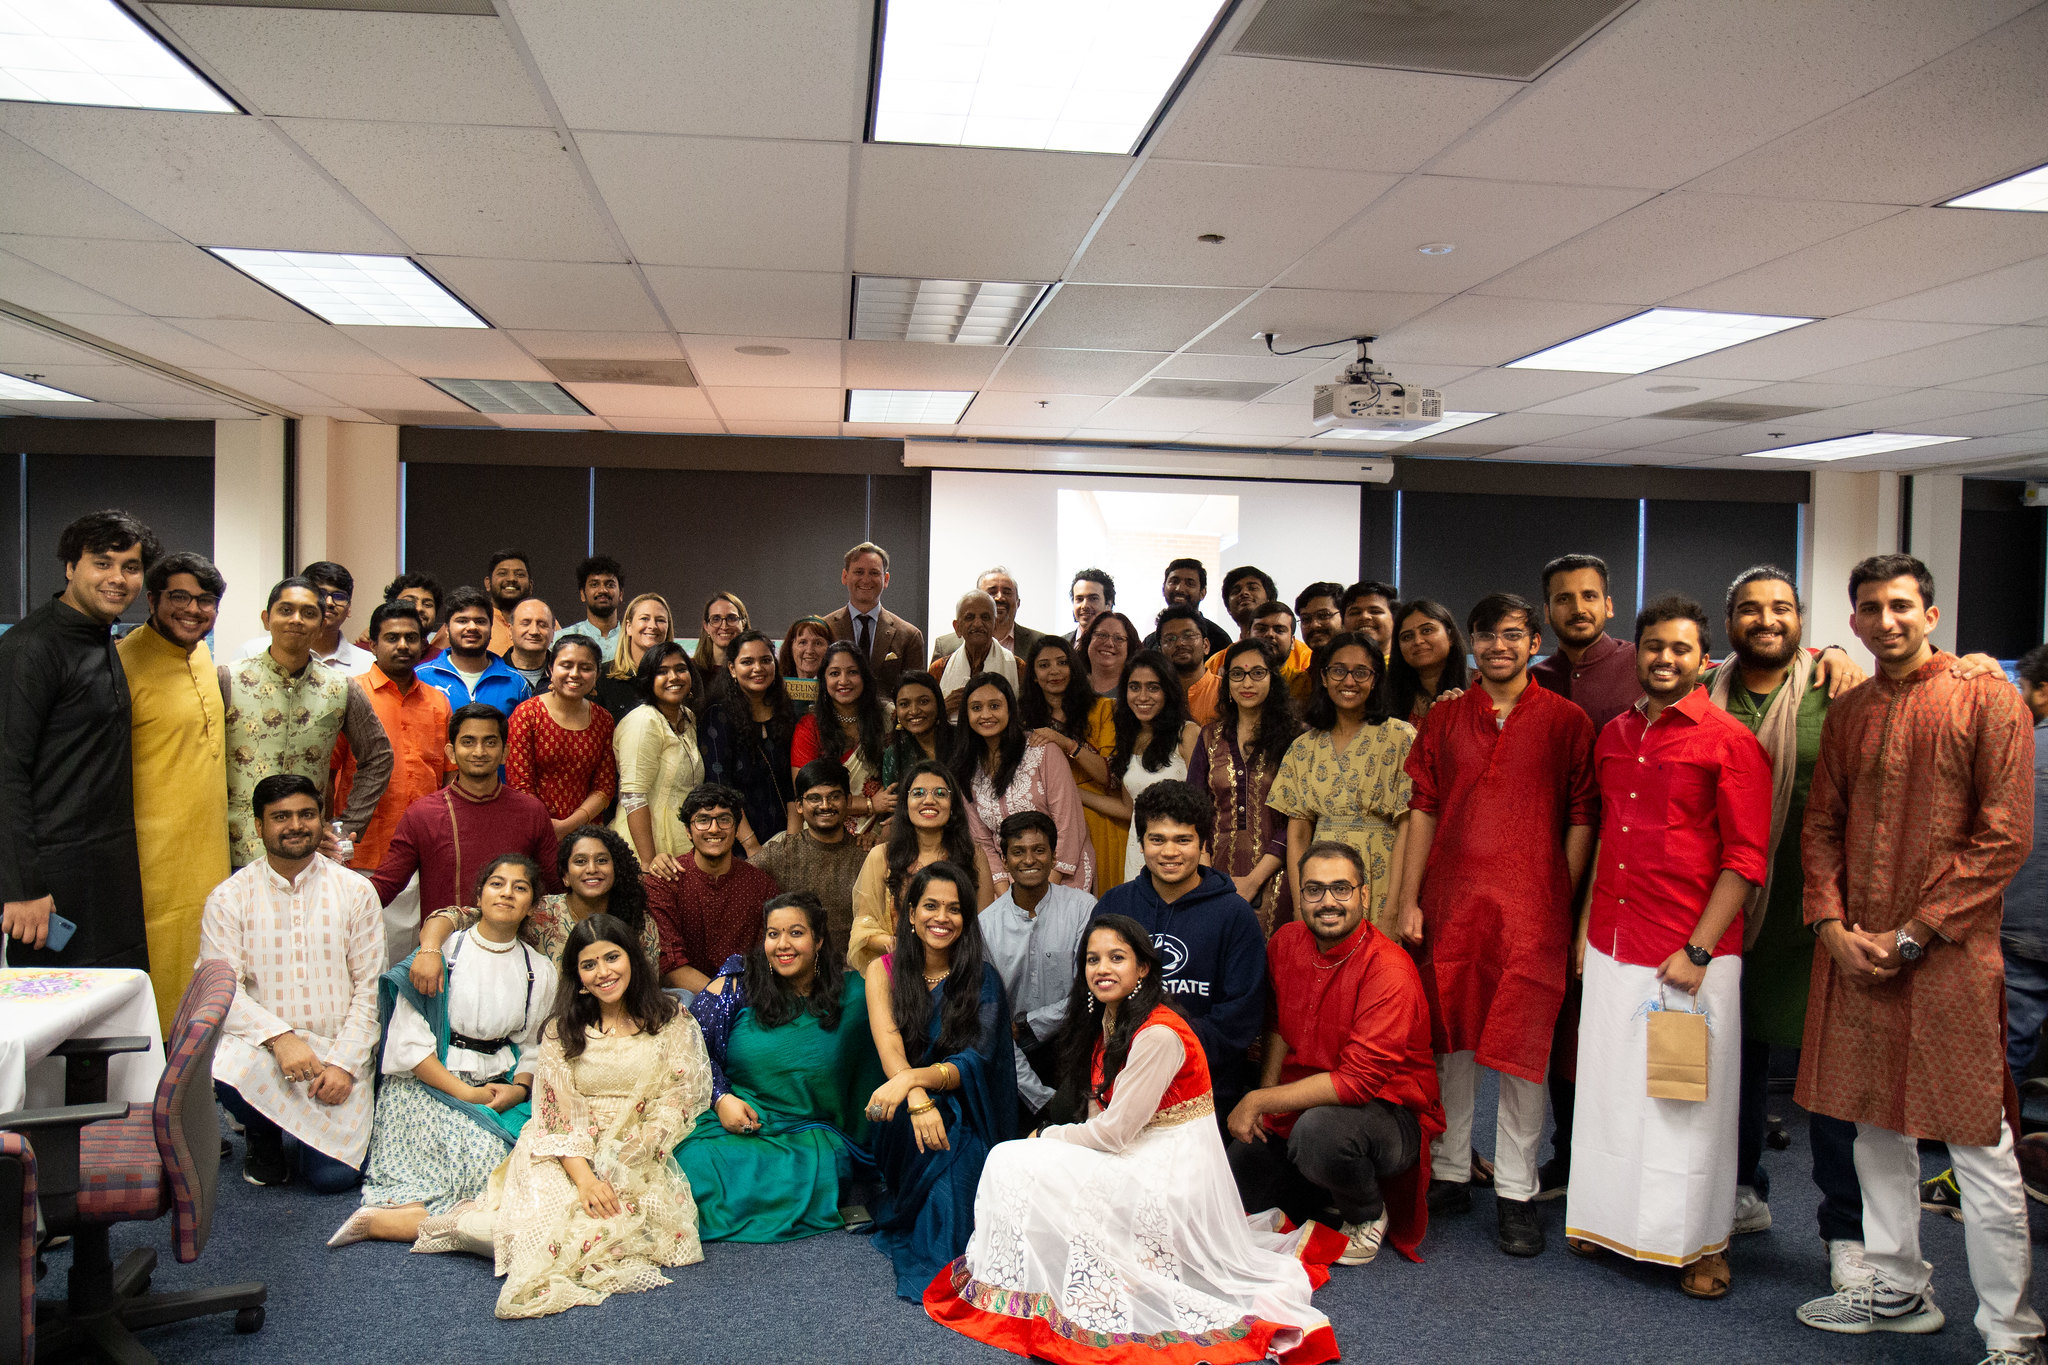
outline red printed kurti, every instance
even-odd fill
[[[1531,680],[1502,725],[1497,724],[1492,700],[1481,686],[1432,708],[1405,765],[1413,784],[1410,809],[1433,815],[1438,823],[1419,891],[1426,929],[1417,962],[1430,1010],[1433,1045],[1438,1054],[1473,1051],[1479,1065],[1539,1083],[1545,1077],[1575,923],[1572,885],[1563,845],[1568,828],[1596,822],[1598,802],[1592,762],[1594,730],[1584,710]]]
[[[618,783],[617,763],[612,744],[614,720],[602,706],[591,704],[589,724],[582,730],[566,730],[548,713],[544,697],[533,697],[520,704],[510,716],[505,768],[506,784],[539,797],[553,820],[565,820],[595,792],[604,791],[608,803],[616,794]]]
[[[1827,950],[1815,952],[1796,1101],[1810,1110],[1919,1137],[1978,1147],[1996,1144],[2004,1106],[2013,1098],[2006,1064],[2002,953],[1999,940],[2003,889],[2027,856],[2033,840],[2032,722],[2015,689],[1998,676],[1961,681],[1949,675],[1954,656],[1941,652],[1904,680],[1880,675],[1834,701],[1825,723],[1803,831],[1804,915],[1810,927],[1830,918],[1889,935],[1916,917],[1940,935],[1920,961],[1885,983],[1866,985],[1846,979]]]

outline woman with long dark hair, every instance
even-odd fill
[[[963,1252],[973,1225],[976,1186],[990,1148],[1012,1136],[1016,1103],[1012,1027],[1000,975],[985,958],[974,901],[974,874],[944,861],[922,869],[911,880],[893,950],[866,968],[870,1028],[886,1079],[868,1098],[864,1114],[875,1125],[874,1154],[888,1190],[875,1210],[875,1242],[895,1263],[898,1295],[916,1301],[942,1266]]]
[[[797,818],[790,755],[797,719],[779,673],[772,644],[758,631],[746,630],[733,637],[726,653],[729,661],[720,674],[698,729],[706,781],[725,784],[740,792],[745,804],[739,842],[750,854],[779,830],[795,830]]]
[[[1031,743],[1009,683],[998,674],[982,673],[970,678],[964,689],[952,769],[967,787],[969,827],[999,894],[1010,883],[995,834],[1005,818],[1022,810],[1037,810],[1050,816],[1058,830],[1053,881],[1087,890],[1094,884],[1093,850],[1088,838],[1079,792],[1069,766],[1051,746]]]
[[[823,903],[810,892],[791,892],[767,901],[762,938],[743,956],[734,954],[689,1007],[705,1036],[713,1076],[712,1106],[719,1123],[700,1124],[675,1154],[698,1199],[700,1236],[706,1241],[780,1242],[837,1230],[841,1170],[850,1164],[867,1165],[868,1124],[862,1107],[882,1077],[869,1026],[865,980],[847,970],[830,937]]]
[[[1303,728],[1290,689],[1280,677],[1276,663],[1256,639],[1235,641],[1224,652],[1217,720],[1203,727],[1188,766],[1187,782],[1210,794],[1217,814],[1211,843],[1213,866],[1231,876],[1239,894],[1251,904],[1267,934],[1293,917],[1288,879],[1279,875],[1286,853],[1286,821],[1270,809],[1268,797],[1284,756]]]
[[[624,923],[637,934],[643,951],[653,963],[661,960],[660,926],[648,909],[642,870],[630,848],[614,830],[588,824],[566,834],[558,843],[554,862],[564,891],[540,897],[521,927],[521,937],[558,966],[574,927],[595,915],[608,914]],[[417,959],[440,952],[452,933],[476,927],[481,916],[478,906],[437,909],[422,925]]]
[[[1084,935],[1060,1042],[1062,1096],[1086,1121],[1041,1129],[1034,1140],[1007,1143],[990,1153],[976,1203],[975,1229],[965,1251],[925,1294],[929,1315],[967,1336],[1015,1353],[1069,1362],[1238,1361],[1335,1358],[1328,1320],[1310,1303],[1313,1284],[1346,1244],[1340,1235],[1315,1223],[1285,1234],[1276,1209],[1246,1217],[1225,1155],[1206,1057],[1196,1036],[1161,991],[1162,964],[1146,929],[1127,916],[1097,916]]]
[[[792,775],[821,754],[836,759],[848,769],[849,781],[846,815],[853,832],[863,833],[876,814],[872,800],[881,787],[884,758],[893,721],[891,703],[880,696],[870,665],[853,642],[837,640],[827,647],[821,668],[819,693],[811,709],[798,720],[793,735],[790,758]]]
[[[1123,868],[1129,831],[1128,819],[1115,816],[1107,758],[1114,748],[1114,698],[1098,697],[1089,683],[1088,671],[1073,647],[1063,637],[1047,635],[1035,641],[1020,660],[1019,703],[1031,741],[1058,747],[1067,757],[1082,803],[1096,874],[1093,886],[1080,888],[1099,896],[1115,883]]]
[[[966,799],[947,764],[927,759],[913,763],[899,780],[896,789],[897,816],[890,821],[888,840],[870,851],[853,888],[854,921],[849,940],[848,961],[853,971],[864,972],[869,964],[892,949],[904,895],[915,872],[942,861],[970,871],[976,879],[975,909],[984,908],[996,898],[989,863],[975,842],[968,821]]]
[[[874,796],[873,804],[885,817],[895,811],[895,790],[902,776],[917,762],[931,760],[943,763],[949,759],[955,743],[955,730],[946,713],[938,679],[927,671],[904,672],[895,691],[893,714],[894,728],[889,737],[882,764],[883,789]]]
[[[613,739],[619,774],[619,795],[612,829],[631,844],[643,867],[658,876],[675,875],[677,858],[690,850],[689,836],[678,815],[682,799],[703,780],[703,764],[698,745],[697,719],[691,705],[699,688],[694,666],[679,642],[664,641],[644,651],[632,683],[642,702],[617,722]]]
[[[548,690],[517,705],[509,718],[505,757],[505,784],[538,797],[546,807],[558,837],[599,817],[613,802],[618,786],[618,769],[612,743],[614,720],[610,713],[590,699],[602,661],[600,643],[585,635],[565,635],[555,640],[546,653],[544,668]]]
[[[577,923],[565,944],[553,1011],[542,1032],[530,1121],[481,1201],[424,1222],[414,1250],[461,1250],[494,1258],[505,1279],[496,1308],[499,1318],[537,1317],[670,1283],[661,1270],[702,1260],[694,1199],[670,1154],[706,1110],[712,1078],[700,1028],[659,985],[655,964],[640,951],[637,933],[613,915],[599,914]]]
[[[1335,839],[1356,849],[1365,860],[1370,894],[1368,914],[1376,929],[1398,939],[1399,893],[1411,783],[1404,766],[1416,734],[1415,727],[1386,713],[1383,658],[1371,637],[1345,631],[1332,637],[1315,655],[1311,670],[1315,688],[1307,714],[1307,730],[1292,743],[1275,777],[1268,803],[1274,813],[1287,819],[1287,875],[1298,906],[1300,855],[1317,839]]]
[[[1109,763],[1117,812],[1127,825],[1138,794],[1158,781],[1185,779],[1200,729],[1189,719],[1185,695],[1175,669],[1161,652],[1143,649],[1127,661],[1113,711],[1115,745]],[[1144,864],[1139,843],[1127,840],[1125,859],[1118,885],[1141,874]]]
[[[1419,728],[1433,702],[1461,692],[1467,681],[1467,643],[1457,622],[1446,606],[1429,599],[1418,599],[1398,606],[1395,613],[1393,650],[1387,667],[1388,712]]]

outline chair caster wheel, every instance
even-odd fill
[[[241,1335],[252,1334],[261,1330],[265,1322],[265,1308],[260,1306],[238,1309],[234,1321],[234,1330]]]

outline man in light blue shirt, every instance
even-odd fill
[[[576,571],[579,597],[586,609],[586,619],[560,628],[555,638],[573,634],[587,636],[600,644],[602,660],[608,663],[614,659],[621,630],[620,609],[623,598],[623,568],[616,559],[605,555],[595,555],[580,561]]]
[[[1080,1121],[1086,1114],[1049,1114],[1058,1079],[1056,1039],[1065,1017],[1082,935],[1095,910],[1095,898],[1079,889],[1050,883],[1057,829],[1045,813],[1029,809],[1010,816],[999,826],[999,841],[1011,888],[978,915],[985,953],[1002,978],[1012,1011],[1021,1132],[1029,1132],[1041,1124]]]

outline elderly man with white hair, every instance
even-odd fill
[[[956,714],[966,685],[977,673],[986,672],[998,674],[1015,689],[1018,683],[1017,657],[994,640],[996,605],[988,592],[976,588],[962,595],[956,605],[954,631],[962,643],[946,660],[940,679],[940,687],[949,715]]]
[[[976,579],[976,587],[989,594],[995,605],[994,641],[1018,658],[1028,657],[1032,646],[1044,634],[1019,623],[1016,619],[1020,598],[1015,575],[1007,566],[997,565],[984,570]],[[960,636],[956,633],[949,633],[936,640],[933,650],[934,671],[938,671],[944,659],[960,648]]]

